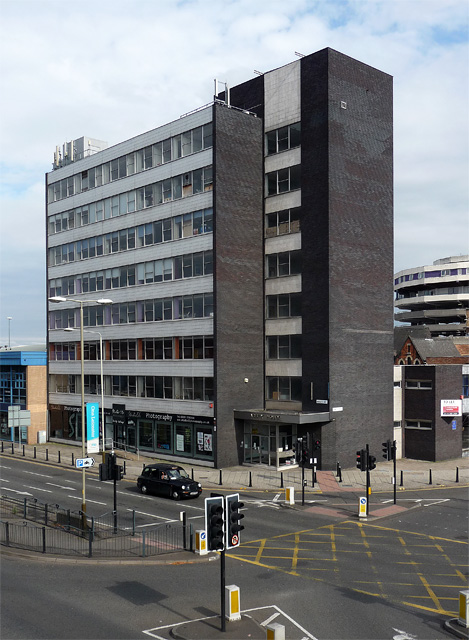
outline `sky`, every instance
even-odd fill
[[[0,152],[1,174],[0,207],[0,346],[10,343],[12,347],[46,340],[45,173],[51,170],[55,146],[84,135],[109,142],[110,146],[176,119],[213,99],[215,77],[231,86],[255,77],[254,70],[267,71],[298,59],[295,53],[308,54],[329,47],[394,76],[395,271],[430,264],[439,258],[469,253],[469,114],[468,45],[469,3],[465,0],[91,0],[0,0]]]

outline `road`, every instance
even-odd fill
[[[272,616],[287,627],[291,640],[306,638],[345,640],[362,639],[426,640],[450,637],[441,623],[456,614],[458,591],[467,588],[467,488],[439,489],[407,493],[401,498],[416,508],[374,522],[359,522],[357,516],[331,515],[334,507],[343,506],[345,497],[311,495],[305,508],[287,509],[275,494],[247,492],[241,497],[245,503],[241,548],[227,552],[226,583],[241,587],[241,607],[261,623]],[[19,559],[5,555],[2,559],[2,638],[170,638],[168,625],[220,614],[220,562],[178,565],[126,564],[51,563],[46,561]],[[20,460],[2,459],[1,492],[21,496],[25,492],[65,507],[81,504],[81,472]],[[141,515],[140,525],[179,518],[179,512],[185,509],[197,529],[203,526],[203,499],[178,502],[138,494],[133,483],[122,481],[119,486],[119,509],[137,509]],[[113,486],[87,479],[87,507],[98,515],[113,508]],[[386,503],[393,495],[373,496],[374,500]],[[356,504],[356,497],[351,493],[349,501]],[[326,504],[330,511],[320,509]]]

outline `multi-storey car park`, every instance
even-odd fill
[[[331,49],[323,49],[218,94],[210,104],[176,120],[111,147],[84,137],[56,151],[53,170],[46,175],[47,207],[48,298],[62,299],[61,304],[48,303],[48,323],[50,439],[81,442],[81,358],[84,362],[84,391],[87,402],[104,400],[105,440],[163,458],[221,467],[241,463],[270,465],[281,468],[295,463],[296,437],[308,434],[321,446],[312,453],[322,468],[354,464],[356,451],[367,443],[378,452],[383,440],[393,435],[392,203],[393,199],[392,77]],[[82,301],[84,336],[83,355],[78,337],[80,306]],[[113,302],[102,306],[102,297]]]
[[[460,336],[469,335],[469,255],[459,255],[436,260],[432,265],[416,267],[398,272],[394,277],[395,301],[395,320],[404,323],[410,323],[410,327],[427,327],[432,336]]]

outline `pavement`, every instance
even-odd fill
[[[302,489],[302,468],[286,468],[281,472],[272,467],[255,465],[251,466],[236,466],[219,469],[178,462],[194,479],[202,484],[204,490],[224,490],[260,492],[282,492],[288,487],[294,487],[296,500]],[[401,458],[397,462],[397,492],[442,487],[469,486],[469,456],[438,462],[431,462]],[[366,473],[360,471],[356,468],[342,469],[339,477],[335,471],[317,471],[313,487],[312,469],[305,469],[304,473],[306,493],[338,494],[345,497],[347,493],[366,492]],[[3,451],[0,450],[5,457],[23,457],[30,460],[35,458],[39,461],[62,466],[75,466],[71,463],[81,456],[81,447],[51,442],[41,445],[14,445],[12,452],[12,442],[2,441]],[[125,480],[135,481],[146,464],[150,464],[159,461],[154,457],[116,450],[117,464],[125,466]],[[393,463],[388,461],[378,462],[376,468],[370,472],[372,493],[393,492]],[[102,454],[94,454],[95,465],[86,471],[91,474],[98,474],[98,469]]]

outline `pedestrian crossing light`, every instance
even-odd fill
[[[207,549],[210,551],[220,551],[224,549],[224,496],[214,496],[205,499],[205,527],[207,539]]]
[[[244,518],[244,514],[240,513],[240,509],[244,508],[244,503],[239,501],[239,494],[234,494],[226,496],[226,548],[228,549],[240,546],[240,533],[245,527],[239,523]]]
[[[376,457],[370,455],[368,458],[368,469],[371,470],[375,469],[376,467]]]
[[[391,460],[392,458],[392,444],[390,440],[386,440],[388,441],[382,443],[383,458],[387,460]]]
[[[361,471],[366,471],[367,467],[367,450],[363,449],[356,452],[356,464],[357,468]]]

